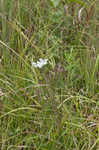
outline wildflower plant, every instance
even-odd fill
[[[24,149],[55,150],[55,149],[60,150],[64,149],[69,150],[88,150],[99,150],[99,105],[98,101],[99,97],[99,68],[99,41],[98,35],[99,31],[99,2],[90,0],[52,0],[47,1],[43,0],[17,1],[9,0],[5,1],[2,0],[0,4],[0,56],[1,60],[0,65],[0,149],[4,150],[9,149]],[[85,6],[81,4],[85,2]],[[93,12],[95,7],[95,13]]]

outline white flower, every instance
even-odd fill
[[[41,68],[45,65],[47,64],[48,59],[44,59],[40,58],[39,61],[35,62],[32,62],[32,66],[36,68]]]

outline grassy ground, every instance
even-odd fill
[[[19,0],[15,1],[11,0],[2,1],[0,3],[0,55],[1,59],[0,64],[0,149],[3,150],[99,150],[99,75],[99,10],[99,1],[91,1],[86,4],[84,9],[79,15],[80,5],[76,4],[68,4],[68,13],[64,12],[64,3],[61,2],[55,9],[47,0]],[[48,59],[48,63],[41,68],[37,68],[33,67],[32,62],[36,62],[39,58]],[[77,16],[81,15],[82,18],[81,23]]]

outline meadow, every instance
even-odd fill
[[[93,0],[87,1],[79,0],[23,0],[0,0],[0,149],[3,150],[99,150],[99,75],[99,0]]]

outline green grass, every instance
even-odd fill
[[[3,1],[0,1],[0,55],[1,59],[0,66],[0,149],[3,150],[99,150],[99,72],[99,40],[98,36],[99,28],[98,18],[99,10],[99,2],[94,0],[95,8],[95,13],[88,19],[86,19],[86,11],[82,10],[82,22],[79,24],[77,17],[80,7],[80,5],[75,4],[74,14],[72,17],[72,4],[68,4],[69,9],[67,17],[64,13],[64,3],[61,2],[55,9],[48,1],[32,0],[23,0],[17,1],[9,0]],[[36,62],[40,58],[48,58],[48,64],[41,68],[34,68],[32,65],[32,61]],[[93,5],[93,0],[85,4],[87,12],[91,14],[90,12]],[[75,19],[75,24],[73,24],[73,19]]]

